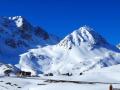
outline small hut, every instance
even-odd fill
[[[15,74],[19,77],[30,77],[31,76],[31,72],[20,71]]]

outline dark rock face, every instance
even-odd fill
[[[24,41],[20,40],[17,41],[13,39],[9,39],[9,38],[5,40],[5,44],[12,48],[16,48],[24,46],[22,47],[29,47],[29,45],[27,45]]]
[[[32,35],[26,33],[22,33],[24,34],[21,34],[21,37],[26,40],[31,40],[32,39]]]
[[[32,32],[33,29],[34,31],[34,27],[30,24],[32,23],[29,23],[26,19],[22,17],[22,25],[19,27],[18,28],[21,33],[28,33]]]
[[[41,37],[45,40],[49,39],[49,37],[48,33],[43,30],[42,28],[38,27],[36,27],[35,30],[35,35],[39,37]]]
[[[13,39],[6,39],[5,42],[5,44],[13,48],[16,48],[17,46],[17,42]]]

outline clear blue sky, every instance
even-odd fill
[[[35,25],[39,25],[49,32],[57,35],[63,37],[69,33],[70,33],[75,29],[79,28],[80,26],[87,25],[93,28],[99,33],[105,37],[110,43],[115,44],[119,43],[120,41],[120,0],[0,0],[0,16],[14,16],[19,15],[23,16],[28,19],[31,23]]]

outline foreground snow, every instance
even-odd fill
[[[58,83],[56,84],[52,84],[44,86],[38,86],[34,88],[35,87],[28,89],[31,90],[81,90],[79,89],[84,90],[89,90],[87,89],[92,90],[108,90],[109,85],[96,85],[98,84],[92,85],[87,84],[89,85],[82,84],[84,85],[74,84],[70,84],[62,83]],[[26,90],[27,90],[27,89],[26,88]]]
[[[120,65],[115,65],[113,66],[101,69],[97,69],[90,71],[87,72],[80,76],[52,76],[54,77],[47,76],[33,77],[25,78],[9,77],[0,77],[0,90],[81,90],[79,89],[84,90],[109,90],[110,83],[111,84],[116,88],[120,88]]]
[[[0,80],[0,90],[67,90],[65,89],[70,90],[81,90],[79,89],[84,90],[89,90],[87,89],[92,90],[108,90],[110,84],[101,84],[97,83],[89,84],[83,84],[69,83],[65,82],[67,83],[59,82],[61,83],[55,83],[43,82],[46,80],[42,80],[42,79],[38,77],[39,78],[23,78],[7,77],[1,77]],[[113,88],[114,87],[120,88],[120,84],[113,84]]]
[[[0,77],[0,90],[20,90],[24,88],[25,87],[30,86],[28,85],[33,86],[34,86],[40,83],[44,84],[43,83],[43,80],[38,79],[37,77],[37,79],[33,78],[35,79],[30,78],[32,79],[27,78],[23,78],[11,77]],[[25,89],[23,90],[27,90],[29,89]]]

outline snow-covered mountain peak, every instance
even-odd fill
[[[28,29],[30,29],[32,26],[24,17],[20,16],[13,16],[9,17],[5,16],[0,16],[0,22],[1,26],[4,26],[9,27],[7,26],[12,27],[22,28],[21,29],[21,30]],[[24,28],[25,29],[23,29],[23,28]]]
[[[80,27],[77,31],[76,29],[72,34],[73,37],[78,38],[82,38],[80,39],[83,43],[83,41],[94,41],[94,36],[93,38],[92,32],[94,32],[93,29],[87,26],[82,26],[84,27]]]
[[[0,23],[2,23],[3,25],[3,23],[7,25],[10,25],[11,23],[14,24],[15,23],[17,27],[21,27],[23,25],[24,21],[26,21],[24,17],[20,16],[14,16],[10,17],[4,16],[0,16]]]
[[[14,17],[9,17],[10,20],[14,20],[17,26],[17,27],[21,27],[23,24],[24,18],[21,16],[12,16]]]
[[[19,66],[20,64],[20,69],[25,71],[29,71],[35,74],[37,74],[41,72],[46,73],[61,74],[71,73],[75,75],[78,75],[82,72],[88,71],[95,68],[101,68],[106,67],[120,63],[120,50],[118,49],[114,46],[106,42],[106,40],[100,35],[92,29],[86,26],[80,28],[79,29],[74,31],[70,34],[68,35],[62,40],[58,44],[54,45],[50,45],[45,47],[40,47],[36,49],[32,49],[30,50],[26,53],[20,55],[20,59]]]
[[[81,27],[77,30],[80,31],[89,31],[94,30],[90,27],[85,25]]]
[[[38,46],[45,46],[51,44],[49,45],[56,44],[58,41],[59,43],[59,38],[56,36],[52,35],[49,33],[45,31],[45,30],[38,26],[34,26],[28,21],[23,17],[21,16],[15,16],[11,17],[1,16],[0,19],[0,61],[2,61],[4,63],[18,63],[19,57],[19,55],[25,52],[29,49],[36,48]],[[9,56],[13,56],[11,57],[9,59]]]
[[[82,26],[84,27],[81,27],[77,30],[73,31],[70,35],[66,36],[60,43],[60,44],[58,45],[63,46],[66,48],[71,49],[73,45],[74,46],[79,46],[83,43],[87,43],[85,44],[90,46],[94,45],[98,44],[96,45],[106,44],[107,43],[105,39],[91,28],[87,26]]]

